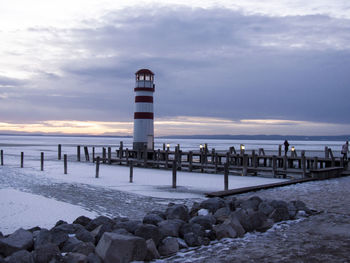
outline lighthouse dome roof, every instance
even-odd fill
[[[142,69],[138,70],[135,74],[137,75],[141,74],[148,75],[154,75],[154,74],[151,70],[147,69]]]

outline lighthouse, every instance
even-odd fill
[[[147,69],[139,69],[135,74],[136,80],[136,84],[134,89],[135,93],[135,101],[134,124],[133,149],[135,150],[144,149],[146,145],[148,149],[153,149],[154,139],[154,125],[153,98],[153,94],[155,90],[154,79],[154,74],[151,70]]]

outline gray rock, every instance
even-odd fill
[[[61,251],[64,252],[73,252],[73,249],[80,244],[84,243],[83,242],[79,240],[75,237],[70,237],[63,243]]]
[[[33,234],[30,232],[21,228],[17,230],[12,234],[7,237],[3,238],[0,239],[0,254],[4,255],[6,257],[18,251],[31,249],[33,246]]]
[[[223,223],[230,215],[231,211],[227,206],[225,207],[219,208],[214,214],[214,216],[216,220],[219,223]]]
[[[84,228],[80,229],[75,233],[76,238],[84,242],[90,242],[95,243],[95,238],[93,234],[88,231]]]
[[[240,207],[247,210],[247,209],[251,209],[255,211],[257,211],[259,206],[259,204],[263,201],[258,197],[254,196],[252,197],[247,200],[242,201],[240,205]]]
[[[272,206],[267,202],[264,201],[260,203],[259,206],[258,211],[262,212],[263,213],[268,216],[268,215],[272,213],[274,209],[274,207]]]
[[[189,212],[187,206],[183,205],[176,204],[172,206],[171,206],[166,209],[166,218],[169,219],[178,219],[182,220],[186,222],[189,220]]]
[[[269,215],[269,219],[270,218],[274,220],[274,222],[278,222],[286,220],[289,220],[289,213],[287,207],[278,207]]]
[[[36,232],[34,232],[34,248],[36,249],[38,247],[52,242],[52,235],[50,231],[46,229],[41,229],[40,231]]]
[[[203,237],[202,240],[202,245],[206,246],[210,245],[210,239],[206,237]]]
[[[178,252],[179,248],[179,244],[178,243],[177,238],[173,237],[166,237],[166,238],[162,240],[158,247],[159,254],[163,256],[169,256]]]
[[[100,225],[108,225],[112,227],[114,226],[115,222],[111,219],[105,216],[100,216],[92,220],[87,224],[85,228],[89,231],[91,231],[98,227]]]
[[[160,255],[153,240],[152,239],[148,239],[146,242],[147,252],[145,259],[145,261],[149,261],[160,258]]]
[[[68,253],[65,257],[64,255],[63,262],[66,263],[88,263],[87,256],[79,253]]]
[[[133,234],[134,234],[136,229],[143,223],[137,220],[128,220],[126,221],[122,221],[117,223],[116,222],[115,229],[119,229],[121,228],[125,229],[129,232]]]
[[[243,237],[246,232],[242,225],[241,224],[238,218],[235,214],[231,214],[229,218],[226,220],[225,220],[223,224],[229,224],[236,232],[238,237]]]
[[[37,263],[48,263],[53,259],[57,259],[58,261],[61,257],[61,254],[59,249],[58,246],[51,243],[46,243],[48,244],[44,244],[37,247],[36,248],[33,252],[34,261]]]
[[[218,209],[226,206],[225,202],[222,198],[216,197],[208,199],[204,201],[200,204],[201,209],[202,208],[207,209],[212,213],[214,214]]]
[[[234,217],[235,215],[246,232],[250,232],[256,230],[264,224],[264,222],[267,218],[265,214],[261,212],[255,212],[251,210],[250,212],[246,210],[242,209],[237,209],[236,211],[232,213]]]
[[[74,220],[73,223],[74,224],[79,224],[85,227],[86,226],[91,222],[91,219],[85,216],[80,216]]]
[[[83,254],[87,256],[90,254],[95,252],[95,247],[93,243],[91,242],[84,242],[77,244],[72,250],[72,252]]]
[[[96,248],[96,254],[101,258],[104,263],[109,263],[128,262],[137,260],[139,261],[143,261],[147,253],[146,241],[142,238],[134,236],[125,235],[121,235],[114,233],[110,233],[106,232],[103,235]]]
[[[140,225],[135,231],[135,236],[138,236],[144,238],[145,240],[152,239],[155,243],[157,247],[160,241],[163,237],[161,232],[160,232],[159,228],[153,225],[149,224],[142,224],[144,225]]]
[[[102,263],[101,259],[95,254],[94,253],[90,253],[87,257],[87,259],[88,263]]]
[[[56,222],[55,227],[56,227],[63,224],[68,224],[66,221],[60,220]]]
[[[231,197],[226,197],[225,196],[224,201],[226,205],[226,207],[227,207],[232,211],[234,211],[236,209],[235,205],[235,201],[238,199],[235,197],[229,196]]]
[[[188,246],[186,242],[184,242],[186,241],[180,238],[177,238],[178,243],[179,245],[179,249],[188,248]]]
[[[293,203],[293,204],[298,211],[303,210],[304,212],[307,208],[306,204],[303,202],[299,200],[295,200],[295,201],[290,202]]]
[[[287,208],[287,202],[280,200],[272,200],[270,203],[270,205],[274,207],[275,209],[278,208]]]
[[[204,228],[202,229],[212,229],[212,224],[213,226],[216,222],[216,220],[214,216],[212,215],[208,215],[206,216],[197,216],[190,219],[189,223],[194,224],[196,224],[195,223],[200,225]]]
[[[134,235],[132,234],[125,229],[121,228],[122,229],[116,229],[111,232],[119,234],[124,235]]]
[[[233,238],[237,237],[237,233],[236,232],[231,226],[232,225],[226,224],[221,224],[219,225],[215,225],[214,228],[213,228],[216,234],[217,239],[219,240],[223,238]]]
[[[164,220],[164,219],[157,214],[150,213],[152,214],[147,214],[143,219],[143,223],[145,224],[149,224],[158,225],[158,223],[159,223]]]
[[[287,207],[289,215],[290,220],[291,219],[295,219],[296,215],[298,211],[294,204],[292,202],[288,202]]]
[[[175,237],[179,237],[179,234],[180,228],[185,222],[181,220],[177,219],[172,219],[174,220],[165,220],[159,223],[159,229],[163,237],[170,236]]]
[[[58,226],[56,226],[49,231],[51,231],[55,230],[56,231],[60,231],[69,234],[74,234],[78,231],[82,229],[84,229],[84,227],[78,224],[61,224]]]
[[[198,236],[193,233],[194,232],[189,232],[184,235],[184,239],[187,245],[191,247],[201,246],[202,244],[202,239]]]
[[[35,263],[32,254],[30,253],[26,250],[21,250],[14,253],[10,256],[5,259],[5,262],[10,263]]]
[[[184,237],[186,233],[192,233],[196,235],[197,236],[205,236],[205,232],[202,226],[196,223],[184,223],[180,228],[180,237]]]
[[[205,238],[208,238],[210,240],[214,240],[216,239],[216,235],[214,230],[206,230],[205,233]]]
[[[198,215],[198,211],[201,209],[200,204],[198,202],[194,202],[191,208],[189,213],[191,218]]]

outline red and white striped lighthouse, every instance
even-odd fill
[[[153,149],[154,135],[154,126],[153,119],[154,121],[153,104],[153,94],[155,90],[154,79],[154,74],[151,70],[147,69],[139,69],[135,74],[136,75],[135,98],[134,127],[133,148],[134,150],[143,149],[146,145],[148,149]]]

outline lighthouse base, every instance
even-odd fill
[[[147,144],[146,142],[133,142],[133,150],[144,150],[145,148],[146,146],[148,149]]]

